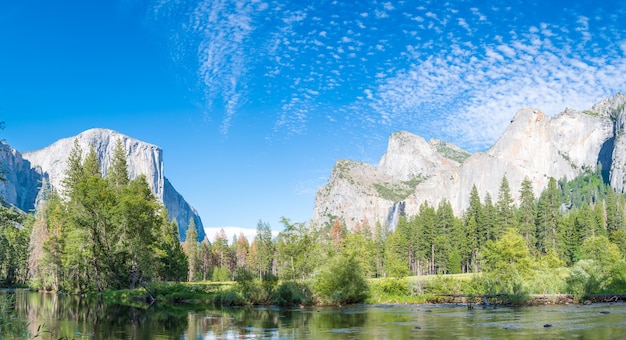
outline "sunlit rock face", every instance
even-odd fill
[[[134,179],[141,175],[145,175],[148,183],[153,193],[166,207],[171,219],[176,219],[179,226],[179,234],[182,240],[184,239],[190,217],[194,219],[198,232],[198,236],[201,241],[205,235],[199,215],[172,186],[164,175],[163,151],[158,146],[137,140],[114,131],[105,129],[90,129],[74,137],[62,139],[41,150],[21,154],[33,171],[46,175],[52,188],[62,193],[64,188],[62,184],[67,166],[67,160],[76,139],[83,153],[83,160],[89,150],[93,146],[100,162],[102,173],[105,177],[114,155],[113,151],[118,140],[121,141],[126,151],[129,177]]]
[[[443,200],[449,201],[456,214],[460,215],[469,205],[469,193],[475,184],[482,199],[487,192],[496,201],[502,177],[507,177],[513,198],[517,203],[522,181],[526,178],[531,180],[536,196],[547,186],[549,178],[574,178],[587,167],[594,168],[600,163],[606,181],[619,192],[626,191],[626,139],[622,137],[626,123],[625,95],[618,96],[604,100],[583,112],[568,109],[551,118],[539,110],[530,108],[519,110],[513,117],[510,124],[498,141],[488,151],[470,154],[451,144],[436,140],[426,143],[421,137],[405,132],[394,133],[390,138],[387,152],[376,167],[366,164],[342,172],[339,178],[337,169],[343,164],[356,163],[344,160],[339,161],[333,170],[329,182],[318,191],[311,223],[324,224],[335,218],[345,221],[348,228],[354,228],[359,221],[367,220],[371,226],[378,222],[384,225],[396,220],[391,214],[397,214],[396,202],[405,202],[404,211],[405,215],[417,215],[421,204],[426,203],[435,207]]]
[[[339,160],[333,169],[328,183],[317,191],[312,222],[321,225],[331,223],[337,218],[342,219],[350,229],[367,224],[373,229],[377,222],[394,225],[398,220],[397,215],[400,210],[394,203],[405,200],[415,189],[418,184],[438,173],[454,171],[469,154],[456,146],[439,140],[431,140],[429,144],[421,137],[402,131],[390,135],[387,151],[377,166],[346,160]]]

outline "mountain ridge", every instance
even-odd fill
[[[503,176],[507,176],[513,198],[517,202],[522,181],[528,176],[536,195],[547,186],[549,178],[574,178],[586,168],[595,168],[597,164],[602,166],[603,177],[616,190],[622,192],[626,189],[626,139],[622,137],[626,122],[626,95],[618,94],[611,98],[603,99],[588,110],[582,111],[568,109],[550,118],[538,109],[527,108],[517,111],[503,134],[488,150],[471,154],[453,144],[434,139],[428,143],[421,137],[405,132],[397,132],[390,135],[386,152],[376,166],[347,160],[339,160],[333,169],[328,182],[317,191],[311,222],[322,226],[339,217],[349,229],[365,223],[373,227],[374,223],[388,224],[397,219],[392,215],[399,213],[416,216],[422,203],[436,206],[443,200],[448,200],[457,216],[468,206],[470,189],[475,184],[482,198],[488,192],[492,198],[496,197]],[[404,185],[406,189],[394,191],[395,195],[373,190],[382,186],[392,191]],[[339,164],[344,168],[353,169],[339,178],[337,174]]]

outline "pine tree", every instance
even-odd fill
[[[435,239],[437,235],[437,213],[434,207],[429,206],[427,202],[420,205],[419,214],[419,228],[421,231],[420,236],[419,247],[417,251],[418,257],[423,260],[424,264],[427,265],[424,271],[430,274],[435,274]]]
[[[100,165],[95,149],[94,145],[91,145],[88,153],[84,161],[83,168],[84,174],[87,178],[92,177],[98,177],[98,178],[102,177]]]
[[[497,208],[493,205],[491,195],[487,192],[485,195],[483,207],[482,212],[478,221],[479,230],[480,238],[480,246],[484,245],[488,240],[496,240]]]
[[[497,210],[497,220],[495,234],[495,238],[498,238],[500,235],[502,230],[515,226],[514,210],[513,199],[510,191],[510,187],[506,176],[503,176],[501,182],[498,194],[498,199],[496,204]]]
[[[537,249],[543,253],[546,253],[550,250],[556,250],[558,253],[557,244],[557,237],[558,223],[560,203],[558,190],[556,181],[554,178],[550,178],[547,188],[542,193],[538,202],[537,215]]]
[[[190,217],[188,228],[186,233],[185,248],[188,260],[188,281],[195,281],[198,262],[198,246],[197,233],[194,220]]]
[[[518,222],[520,234],[523,236],[530,249],[534,249],[536,242],[536,200],[530,179],[527,176],[521,184],[520,195],[520,203],[518,211]]]
[[[62,182],[64,188],[64,192],[67,197],[71,197],[74,190],[80,181],[82,181],[84,177],[84,174],[82,162],[82,150],[78,141],[78,139],[75,139],[67,161],[67,167],[65,172],[65,176]]]
[[[121,188],[129,184],[129,178],[127,161],[126,152],[122,143],[121,140],[118,139],[114,148],[112,161],[107,173],[107,180],[111,183],[114,188]]]

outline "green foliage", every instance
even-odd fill
[[[318,254],[319,250],[318,244],[316,241],[317,235],[316,231],[302,223],[292,223],[284,217],[280,220],[283,225],[283,231],[279,234],[276,246],[277,254],[276,258],[277,262],[278,272],[281,278],[291,280],[304,280],[310,277],[319,260]]]
[[[445,157],[449,159],[453,160],[459,163],[463,163],[465,160],[471,156],[471,154],[465,151],[452,148],[443,143],[437,145],[437,152],[441,154]]]
[[[373,183],[373,186],[377,192],[380,197],[389,200],[393,202],[397,202],[402,201],[415,191],[415,187],[420,183],[424,181],[424,178],[418,176],[406,181],[397,182],[391,183],[386,182],[384,183]]]
[[[223,282],[230,281],[231,279],[231,273],[229,269],[225,267],[215,267],[213,271],[211,280],[217,282]]]
[[[274,304],[281,306],[310,305],[312,302],[313,295],[308,285],[297,281],[284,281],[279,284],[272,295],[272,300]]]
[[[584,241],[581,247],[581,258],[595,261],[599,266],[605,270],[607,270],[615,263],[622,260],[622,256],[616,245],[610,242],[606,236],[596,236],[588,238]]]
[[[408,282],[406,278],[384,278],[379,280],[376,288],[385,294],[390,295],[394,295],[399,296],[408,294]]]
[[[197,239],[197,232],[193,218],[189,218],[189,225],[186,232],[185,247],[185,252],[187,256],[188,262],[188,281],[194,281],[196,278],[196,271],[198,266],[199,258],[199,243]]]
[[[9,286],[22,285],[27,282],[28,272],[28,267],[29,241],[32,224],[32,220],[26,220],[25,215],[17,212],[12,208],[6,208],[0,204],[0,286]]]
[[[521,286],[521,282],[530,278],[534,273],[534,264],[524,239],[515,229],[507,229],[499,240],[487,242],[481,252],[482,258],[482,267],[485,274],[491,281],[494,289],[498,292],[503,292],[515,294],[520,292]]]
[[[458,251],[459,250],[454,249],[449,253],[448,264],[448,270],[450,274],[458,274],[462,273],[461,262],[461,257]]]
[[[576,263],[570,270],[567,280],[568,290],[579,299],[584,295],[604,292],[621,291],[626,287],[626,263],[616,245],[610,242],[608,238],[604,236],[596,236],[588,238],[584,241],[581,247],[581,260]]]
[[[314,276],[313,281],[313,289],[315,294],[323,303],[342,304],[358,303],[364,301],[368,294],[368,286],[366,281],[362,274],[360,266],[354,257],[336,256],[318,270]]]

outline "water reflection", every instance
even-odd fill
[[[51,294],[17,291],[15,302],[15,316],[22,320],[15,327],[28,325],[31,333],[35,333],[39,325],[45,324],[48,332],[42,335],[44,339],[58,339],[64,337],[78,339],[291,339],[362,339],[460,338],[509,339],[550,338],[621,339],[626,332],[626,305],[622,303],[585,306],[574,305],[521,308],[476,309],[470,311],[462,306],[355,306],[340,308],[247,308],[213,309],[202,306],[159,304],[149,305],[138,303],[133,306],[113,304],[101,300]]]

